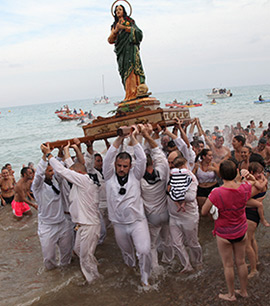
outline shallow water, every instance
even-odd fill
[[[93,105],[94,99],[58,102],[38,105],[31,105],[8,108],[0,108],[0,141],[1,145],[0,158],[0,166],[9,162],[14,166],[16,178],[19,178],[19,172],[23,164],[33,161],[36,165],[41,157],[40,145],[45,142],[84,136],[83,129],[77,125],[78,121],[62,122],[54,113],[56,109],[60,109],[64,104],[68,104],[72,110],[74,108],[81,108],[86,111],[91,109],[95,116],[109,116],[108,112],[116,109],[113,103],[120,100],[123,97],[116,97],[111,99],[111,103],[103,105]],[[265,127],[269,121],[270,107],[270,103],[257,105],[252,102],[258,98],[261,93],[266,99],[270,94],[270,85],[262,85],[258,86],[236,87],[231,88],[233,96],[226,99],[217,99],[217,105],[211,105],[211,99],[206,98],[206,94],[212,90],[210,89],[191,90],[163,93],[153,93],[153,96],[160,100],[161,107],[165,107],[165,104],[177,99],[180,103],[191,99],[196,103],[203,103],[202,107],[189,108],[191,118],[199,117],[204,129],[208,129],[213,130],[214,125],[218,125],[220,129],[223,129],[225,124],[229,125],[233,124],[235,125],[239,120],[245,128],[252,118],[256,124],[262,120]],[[99,151],[105,147],[103,141],[97,141],[93,146]]]
[[[90,286],[86,284],[80,271],[78,259],[74,258],[72,263],[68,268],[46,272],[43,267],[41,250],[37,233],[37,213],[32,209],[34,215],[18,222],[13,219],[10,206],[0,209],[0,305],[14,306],[73,305],[79,306],[90,305],[139,305],[226,305],[231,303],[218,300],[219,291],[226,292],[226,286],[221,261],[218,254],[215,240],[212,235],[213,222],[203,217],[200,222],[199,238],[203,249],[203,256],[204,266],[202,270],[190,275],[180,275],[181,265],[176,257],[172,265],[163,265],[163,273],[158,277],[150,279],[151,287],[147,292],[140,285],[140,276],[138,271],[133,271],[124,265],[120,252],[114,241],[113,229],[110,229],[104,245],[98,246],[96,256],[99,262],[99,270],[103,278]],[[72,107],[81,108],[85,110],[92,109],[94,115],[106,116],[109,111],[115,109],[113,102],[120,99],[115,98],[110,105],[93,106],[93,100],[79,100],[75,101],[0,109],[0,139],[1,143],[0,166],[10,161],[16,171],[17,179],[22,165],[32,160],[36,165],[41,157],[41,153],[39,147],[42,142],[83,136],[82,128],[77,126],[77,122],[61,122],[53,112],[67,102]],[[169,93],[153,94],[161,103],[162,108],[167,103],[175,99],[185,102],[190,99],[198,103],[203,103],[202,107],[190,109],[191,117],[199,117],[204,128],[212,130],[214,125],[219,125],[220,129],[226,124],[234,124],[240,120],[245,127],[252,118],[257,123],[262,120],[267,124],[269,120],[269,110],[270,104],[254,105],[253,101],[261,94],[266,97],[270,90],[270,85],[259,86],[239,87],[232,88],[233,97],[222,100],[217,100],[217,105],[211,105],[205,94],[211,90],[198,90]],[[270,229],[260,225],[256,233],[258,241],[261,263],[259,267],[260,276],[251,280],[248,289],[251,298],[246,299],[240,298],[232,305],[270,305],[270,295]],[[270,200],[269,193],[264,201],[266,208],[266,217],[270,220]],[[97,150],[103,147],[103,142],[95,143]]]
[[[159,277],[150,279],[151,287],[146,292],[140,285],[140,275],[138,270],[134,271],[124,265],[120,252],[115,243],[112,229],[109,229],[109,233],[103,245],[98,247],[96,253],[102,278],[91,285],[86,284],[80,271],[78,259],[74,258],[72,264],[68,267],[51,271],[45,271],[43,267],[41,251],[37,233],[37,213],[33,211],[33,217],[27,217],[20,222],[13,220],[10,206],[0,210],[0,237],[1,241],[0,262],[0,305],[12,306],[16,305],[21,306],[31,305],[36,306],[59,305],[63,306],[68,305],[84,306],[89,305],[110,305],[114,306],[135,305],[226,305],[229,303],[219,300],[218,293],[226,291],[226,287],[221,260],[218,254],[215,239],[212,235],[213,223],[207,217],[200,220],[199,236],[203,251],[203,259],[204,265],[202,270],[189,275],[180,275],[181,267],[178,258],[175,258],[172,265],[162,265],[164,271]],[[249,281],[248,290],[250,297],[246,299],[240,298],[232,305],[269,305],[270,291],[269,283],[270,279],[270,229],[260,225],[256,234],[259,246],[260,276]],[[270,199],[269,193],[264,201],[266,218],[270,221]],[[238,280],[235,288],[239,288]]]

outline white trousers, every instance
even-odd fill
[[[169,216],[167,211],[163,213],[158,215],[149,214],[151,215],[147,216],[149,228],[151,243],[152,267],[153,271],[154,270],[159,267],[158,260],[158,248],[162,253],[162,262],[167,263],[171,262],[174,257],[174,253],[171,236],[169,226]]]
[[[70,229],[72,233],[72,250],[74,247],[75,239],[76,231],[74,229],[76,225],[74,222],[73,224],[70,214],[66,214],[65,212],[65,216],[69,224]]]
[[[135,222],[131,224],[114,224],[114,229],[116,241],[118,245],[121,250],[124,261],[127,265],[131,267],[135,267],[136,263],[136,259],[135,255],[134,248],[135,247],[137,257],[138,257],[141,276],[141,280],[144,284],[148,284],[148,279],[150,275],[151,269],[151,258],[150,237],[147,220],[143,218],[143,220]]]
[[[60,248],[59,249],[60,255],[60,266],[63,266],[69,264],[71,260],[73,244],[73,231],[68,220],[65,219],[63,222],[56,224],[45,224],[41,221],[39,221],[38,226],[38,235],[40,240],[42,251],[44,264],[46,268],[50,270],[59,266],[56,260],[56,247]]]
[[[103,244],[104,241],[107,235],[107,228],[109,228],[111,224],[111,223],[108,217],[108,211],[107,207],[99,207],[100,217],[101,228],[99,242],[98,240],[98,245]]]
[[[80,225],[76,234],[76,238],[74,248],[74,252],[79,256],[81,269],[88,283],[90,283],[96,279],[100,276],[97,267],[98,263],[94,255],[98,241],[100,233],[100,224],[98,225]]]
[[[183,271],[189,271],[193,269],[191,265],[190,260],[195,266],[202,265],[202,250],[198,240],[198,221],[193,221],[191,220],[186,223],[177,222],[177,218],[170,218],[170,229],[173,245],[183,267]],[[186,247],[188,247],[190,251],[190,259],[187,252]]]

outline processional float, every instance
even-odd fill
[[[103,117],[99,116],[89,124],[82,127],[84,132],[84,137],[78,138],[82,144],[88,141],[99,140],[117,136],[122,127],[127,127],[138,124],[144,124],[149,123],[155,126],[159,124],[162,128],[172,126],[176,123],[175,119],[178,118],[184,122],[190,120],[190,114],[188,109],[160,108],[160,101],[152,97],[145,82],[145,76],[140,57],[139,48],[142,37],[142,32],[137,26],[135,22],[131,17],[132,12],[132,8],[129,2],[125,0],[117,0],[112,4],[111,11],[114,18],[114,22],[111,28],[111,33],[108,39],[108,42],[115,45],[115,52],[117,56],[118,68],[126,94],[125,99],[119,103],[114,115],[109,117]],[[53,148],[64,146],[69,142],[73,145],[73,139],[68,139],[48,143]],[[120,1],[125,2],[129,7],[129,16],[123,5],[115,5]]]

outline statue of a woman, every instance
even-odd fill
[[[133,99],[137,97],[137,87],[141,84],[145,84],[145,76],[142,65],[139,52],[139,47],[143,37],[142,31],[136,26],[135,21],[131,18],[127,16],[127,13],[123,5],[116,5],[114,12],[114,16],[115,20],[111,27],[111,33],[107,41],[111,44],[115,44],[115,52],[117,56],[118,67],[122,82],[126,92],[125,100]]]

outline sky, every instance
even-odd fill
[[[113,46],[107,42],[113,20],[110,9],[113,1],[99,0],[0,0],[0,107],[68,101],[82,99],[99,98],[102,94],[102,74],[105,79],[105,94],[110,97],[117,96],[125,96],[119,75]],[[145,36],[141,44],[141,56],[146,76],[146,82],[150,91],[154,93],[218,87],[227,87],[266,84],[270,84],[270,17],[270,0],[135,0],[130,0],[132,7],[132,17]],[[124,4],[129,12],[128,6],[121,0],[119,3]]]

